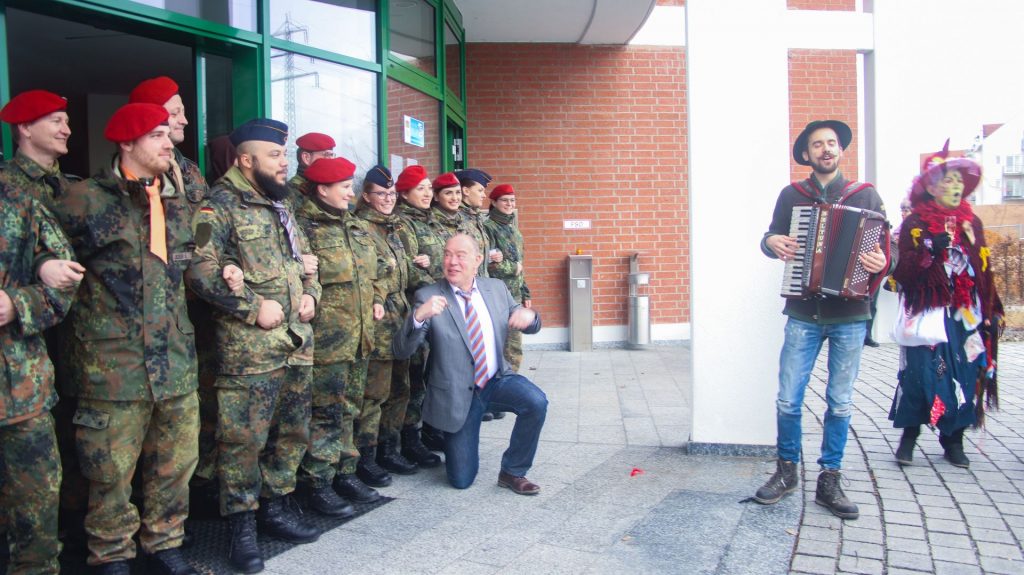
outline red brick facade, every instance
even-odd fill
[[[685,52],[683,48],[476,43],[467,45],[468,165],[488,170],[499,183],[511,183],[516,187],[527,254],[526,274],[535,303],[549,326],[567,326],[566,256],[579,250],[594,257],[594,326],[625,325],[628,257],[641,251],[641,270],[651,272],[651,323],[681,323],[689,321],[688,157]],[[563,230],[563,220],[590,220],[590,230]]]
[[[846,123],[852,128],[854,135],[853,143],[843,156],[841,171],[850,179],[856,179],[858,172],[858,150],[860,133],[857,117],[858,80],[857,75],[856,52],[849,50],[825,50],[791,49],[789,53],[790,113],[790,123],[791,141],[795,139],[807,123],[816,119],[837,119]],[[805,178],[809,172],[809,168],[797,164],[791,158],[791,178],[797,180]]]
[[[429,175],[433,177],[439,174],[441,165],[438,152],[441,148],[440,137],[440,104],[438,100],[393,79],[388,79],[388,146],[389,154],[403,156],[403,167],[408,164],[408,159],[413,159],[426,168]],[[421,147],[404,142],[404,116],[408,116],[425,122],[425,145]],[[384,157],[383,161],[387,163],[389,159]]]

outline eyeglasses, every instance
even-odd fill
[[[390,199],[397,198],[397,192],[393,191],[373,191],[368,193],[376,196],[379,198],[386,199]]]

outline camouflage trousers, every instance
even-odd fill
[[[139,530],[141,547],[147,553],[180,547],[184,534],[184,522],[188,515],[188,483],[197,463],[198,401],[195,393],[158,401],[112,401],[80,397],[74,418],[78,457],[83,475],[89,480],[89,504],[85,522],[90,554],[87,562],[92,565],[133,558],[137,554],[132,536]],[[143,492],[141,513],[130,500],[132,492],[132,480],[137,464],[141,464],[141,475]]]
[[[61,548],[58,538],[58,512],[61,469],[53,420],[49,413],[44,413],[33,418],[0,428],[0,513],[8,529],[7,536],[10,552],[8,574],[57,574],[60,570],[57,558]]]
[[[218,469],[221,515],[257,510],[259,497],[269,498],[287,495],[294,490],[297,471],[306,451],[309,439],[309,426],[311,414],[311,366],[292,366],[257,375],[220,375],[216,381],[218,400]]]
[[[342,447],[340,457],[338,461],[338,472],[345,474],[351,474],[355,473],[359,455],[355,439],[357,430],[356,425],[362,414],[369,367],[370,361],[363,359],[361,370],[353,371],[346,382],[343,398],[343,416],[341,428],[341,437]]]
[[[364,391],[363,408],[355,424],[356,438],[356,446],[360,448],[376,446],[383,428],[383,408],[394,405],[392,393],[394,389],[394,378],[399,377],[407,377],[407,373],[400,373],[401,369],[398,363],[406,366],[407,362],[397,362],[393,360],[370,360],[367,375],[366,387]],[[406,389],[402,410],[404,416],[404,404],[408,399],[408,390]]]
[[[359,457],[353,443],[351,416],[347,428],[344,422],[347,415],[345,394],[350,385],[361,385],[366,379],[368,360],[360,359],[355,361],[313,366],[312,383],[312,413],[310,421],[310,437],[308,449],[301,465],[302,476],[314,487],[323,487],[331,484],[335,474],[335,467],[341,459],[343,454],[347,457]]]
[[[509,329],[504,350],[504,358],[507,365],[518,374],[523,356],[522,340],[523,336],[520,330]]]
[[[428,354],[427,346],[423,345],[408,361],[409,397],[404,416],[403,426],[418,426],[422,419],[422,407],[426,392],[426,362]]]
[[[410,401],[410,389],[409,360],[392,360],[392,365],[390,381],[390,392],[381,407],[380,430],[380,437],[382,441],[389,441],[397,446],[401,430],[404,425],[407,408]]]

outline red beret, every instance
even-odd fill
[[[510,195],[515,195],[515,192],[511,184],[502,184],[495,187],[490,194],[489,197],[490,200],[494,201],[503,196]]]
[[[426,169],[422,166],[417,164],[406,167],[401,173],[395,183],[396,191],[404,191],[413,189],[425,179],[429,179]]]
[[[327,185],[353,178],[356,166],[352,162],[341,157],[331,159],[321,158],[313,162],[304,172],[304,177],[314,183]]]
[[[441,175],[434,179],[432,183],[435,190],[446,188],[454,186],[459,186],[460,182],[454,173],[450,172]]]
[[[67,100],[51,92],[43,90],[30,90],[19,94],[10,100],[0,111],[0,120],[12,124],[19,124],[32,122],[42,117],[55,112],[65,110],[67,106]]]
[[[328,135],[320,133],[310,132],[298,138],[295,143],[298,148],[310,152],[317,152],[331,150],[336,147],[335,140]]]
[[[130,142],[150,132],[158,126],[166,122],[169,116],[167,110],[161,105],[146,103],[129,103],[118,109],[109,120],[104,133],[106,139],[115,143]]]
[[[163,106],[170,98],[179,93],[179,85],[166,75],[154,78],[145,80],[137,85],[130,93],[129,98],[129,103],[146,103],[155,104]]]

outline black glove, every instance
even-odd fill
[[[943,232],[932,237],[932,242],[931,253],[936,256],[940,255],[950,244],[951,240],[949,232]]]

